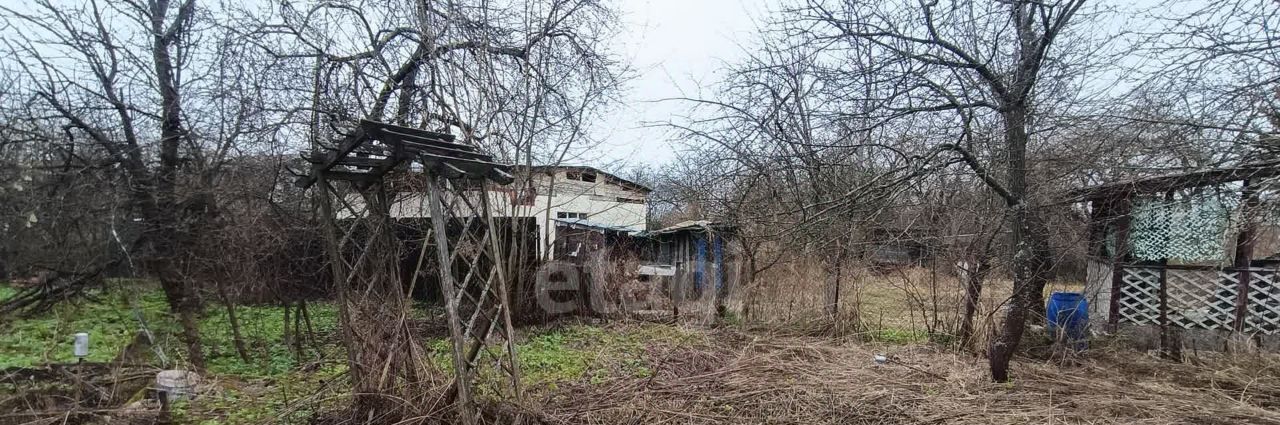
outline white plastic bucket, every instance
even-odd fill
[[[199,376],[194,372],[183,370],[167,370],[159,372],[156,376],[156,390],[166,393],[170,401],[189,398],[195,395],[195,388],[199,380]]]

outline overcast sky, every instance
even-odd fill
[[[741,44],[749,44],[754,37],[757,18],[764,16],[766,1],[714,0],[617,0],[621,10],[622,30],[615,48],[635,69],[637,76],[630,84],[622,102],[615,106],[608,119],[595,124],[595,132],[604,142],[598,158],[584,157],[582,161],[617,169],[622,166],[643,163],[658,165],[674,159],[678,147],[667,141],[667,132],[660,128],[645,128],[645,122],[664,122],[685,110],[685,105],[675,101],[659,102],[665,98],[696,95],[699,84],[709,85],[717,81],[723,64],[741,57]]]

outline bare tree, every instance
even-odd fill
[[[210,191],[228,158],[266,147],[250,143],[270,139],[275,120],[263,103],[262,76],[222,27],[224,14],[191,1],[152,0],[102,3],[62,4],[44,0],[0,9],[0,13],[13,34],[3,42],[10,61],[5,64],[18,72],[17,89],[31,100],[28,110],[8,112],[63,132],[57,135],[45,135],[32,143],[62,148],[88,171],[78,178],[102,178],[118,190],[119,200],[111,205],[120,222],[134,230],[121,229],[115,235],[137,235],[134,241],[120,241],[130,259],[159,280],[172,310],[179,315],[192,366],[202,368],[204,363],[197,320],[201,305],[198,281],[188,268],[190,249],[206,217],[217,209],[217,200]]]
[[[1127,98],[1132,112],[1118,114],[1125,122],[1164,128],[1183,136],[1170,141],[1187,141],[1197,146],[1175,146],[1181,151],[1201,152],[1206,166],[1259,159],[1259,155],[1274,156],[1278,113],[1280,109],[1280,38],[1275,29],[1280,23],[1280,11],[1274,1],[1217,0],[1201,2],[1169,0],[1140,13],[1151,24],[1135,33],[1133,48],[1122,52],[1138,63],[1132,71],[1137,84]]]
[[[765,191],[782,208],[769,210],[802,226],[786,228],[791,235],[804,237],[826,257],[830,311],[837,310],[840,269],[861,220],[864,228],[904,193],[898,187],[931,173],[963,166],[1003,203],[1010,230],[1010,265],[1016,283],[1001,333],[989,349],[993,380],[1008,380],[1008,364],[1021,338],[1028,313],[1037,309],[1052,261],[1049,239],[1037,198],[1052,190],[1037,186],[1035,153],[1045,151],[1031,142],[1050,128],[1056,113],[1077,109],[1080,76],[1093,61],[1088,57],[1097,46],[1071,26],[1080,17],[1083,1],[1032,2],[1020,1],[992,3],[962,0],[943,2],[866,2],[813,0],[784,10],[765,30],[765,40],[716,100],[698,99],[687,125],[675,125],[725,151],[720,157],[778,182]],[[1073,40],[1072,48],[1062,48],[1063,39]],[[1062,178],[1048,173],[1046,180]]]
[[[292,128],[311,137],[313,150],[321,151],[364,119],[456,134],[459,142],[472,145],[506,163],[526,165],[556,163],[590,143],[585,125],[618,88],[620,67],[604,48],[614,19],[610,10],[592,0],[546,0],[523,2],[464,1],[353,5],[330,2],[288,3],[270,13],[254,14],[256,22],[244,29],[245,35],[276,59],[312,68],[310,122]],[[401,398],[421,395],[421,350],[405,321],[410,316],[398,282],[385,281],[396,274],[379,271],[336,283],[358,416],[387,418],[403,413]],[[386,206],[398,200],[422,198],[422,192],[402,187],[379,186],[357,190],[365,205]],[[400,250],[390,246],[387,217],[377,217],[370,243],[383,247],[378,256],[392,257]],[[524,270],[525,253],[510,252],[510,270]],[[369,258],[364,268],[385,267],[397,258]],[[516,182],[517,191],[529,187],[530,175]],[[340,255],[330,255],[331,261],[344,261]],[[513,292],[524,293],[519,282]]]
[[[736,65],[710,98],[681,98],[692,106],[688,116],[667,124],[698,153],[685,156],[695,174],[685,177],[684,191],[713,209],[701,213],[738,223],[753,271],[762,271],[776,263],[777,259],[758,262],[758,243],[770,239],[815,256],[826,274],[824,308],[829,317],[841,318],[841,284],[845,263],[857,253],[855,243],[879,210],[898,193],[890,189],[917,172],[909,157],[899,151],[874,149],[877,134],[850,131],[856,119],[830,109],[825,94],[838,89],[823,67],[820,50],[782,34],[769,38],[743,64]],[[858,323],[856,309],[851,309],[854,325]]]

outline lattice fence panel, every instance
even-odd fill
[[[473,423],[480,413],[472,392],[484,365],[493,365],[498,378],[485,390],[500,397],[519,400],[519,371],[514,344],[514,333],[510,317],[510,306],[506,292],[505,259],[499,240],[498,229],[494,224],[487,183],[483,181],[447,178],[443,176],[428,176],[429,199],[437,247],[438,263],[444,265],[439,270],[453,344],[454,365],[462,423]],[[439,235],[448,235],[452,226],[458,235],[453,241]]]
[[[1235,309],[1236,287],[1235,278],[1215,269],[1192,270],[1182,269],[1166,269],[1166,276],[1168,307],[1168,317],[1171,324],[1189,329],[1231,329],[1235,318]]]
[[[1275,271],[1253,271],[1250,275],[1250,285],[1248,293],[1249,303],[1247,308],[1248,312],[1244,322],[1244,332],[1249,333],[1275,334],[1280,331],[1280,289],[1275,285],[1280,282]]]
[[[1147,267],[1123,267],[1122,283],[1118,303],[1118,313],[1121,321],[1136,324],[1159,324],[1159,292],[1160,288],[1159,269]]]

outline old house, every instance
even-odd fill
[[[524,217],[532,217],[537,221],[541,243],[540,251],[547,258],[562,258],[582,251],[585,247],[571,240],[583,236],[585,232],[616,239],[621,235],[644,231],[648,217],[647,199],[651,189],[645,186],[592,167],[580,166],[539,166],[528,168],[531,185],[513,192],[509,213]],[[561,234],[566,236],[562,242]]]
[[[515,222],[531,224],[537,228],[528,231],[537,235],[536,244],[539,258],[560,258],[578,251],[577,245],[568,241],[557,241],[561,234],[581,236],[581,232],[574,230],[595,229],[612,233],[631,233],[645,230],[648,212],[647,201],[650,188],[596,168],[584,166],[535,166],[518,170],[529,177],[523,185],[517,173],[517,183],[500,191],[490,192],[489,203],[492,207],[495,219],[505,222],[513,218]],[[402,182],[392,197],[390,205],[390,217],[400,221],[412,221],[430,218],[424,193],[411,182]],[[347,201],[358,212],[362,203],[358,197],[350,197]],[[339,217],[357,215],[346,211],[339,211]]]
[[[931,236],[930,229],[924,229],[912,227],[895,228],[885,227],[875,227],[868,232],[868,242],[860,246],[863,258],[875,269],[880,270],[904,267],[920,266],[931,259],[930,243],[936,243],[936,239]]]
[[[695,294],[700,294],[708,288],[726,289],[733,286],[739,274],[736,251],[736,227],[729,224],[705,220],[682,222],[672,226],[638,234],[644,241],[641,258],[644,263],[643,272],[657,276],[666,276],[678,282],[687,290]]]

